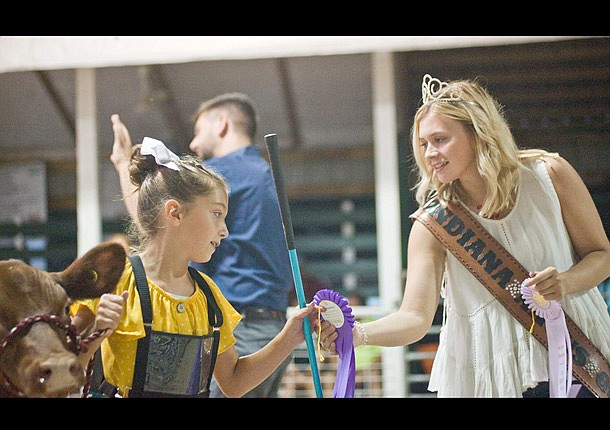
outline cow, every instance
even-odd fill
[[[70,322],[69,307],[73,300],[99,297],[114,290],[124,268],[126,256],[123,246],[114,242],[105,242],[91,249],[60,272],[47,272],[17,259],[0,260],[0,397],[66,397],[82,388],[87,382],[87,367],[78,356],[83,348],[83,339]]]

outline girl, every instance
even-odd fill
[[[311,315],[310,322],[317,327],[313,304],[293,312],[280,333],[261,350],[253,354],[241,357],[235,351],[233,331],[242,317],[229,304],[211,278],[189,267],[189,261],[207,262],[221,242],[229,234],[225,222],[228,204],[228,187],[223,177],[202,165],[193,157],[186,155],[179,157],[167,149],[163,143],[146,137],[142,144],[134,146],[129,168],[131,181],[137,188],[137,228],[132,224],[131,232],[139,236],[139,254],[129,257],[115,292],[124,302],[125,310],[116,328],[103,342],[101,348],[105,381],[104,392],[124,397],[137,396],[207,397],[212,373],[227,397],[239,397],[264,380],[304,339],[303,320]],[[93,323],[98,300],[81,301],[72,323],[82,330]],[[151,313],[151,322],[147,322],[147,312]]]

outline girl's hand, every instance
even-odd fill
[[[318,328],[318,321],[317,317],[318,307],[313,302],[308,304],[303,308],[298,308],[293,312],[290,315],[285,325],[284,330],[288,335],[293,346],[295,347],[304,341],[305,339],[303,328],[303,322],[305,318],[309,318],[310,327],[313,334]]]
[[[124,312],[124,305],[128,296],[128,292],[126,291],[120,295],[112,294],[103,294],[100,298],[95,319],[95,330],[106,330],[103,336],[107,337],[117,328],[118,324],[122,317]]]

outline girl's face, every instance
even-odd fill
[[[433,111],[429,111],[419,122],[419,138],[424,154],[424,159],[442,183],[448,183],[457,179],[464,180],[473,175],[478,175],[475,155],[471,143],[471,138],[465,127],[458,121],[437,114]]]
[[[197,262],[206,262],[210,260],[215,250],[220,244],[222,239],[226,238],[229,234],[225,221],[227,215],[228,201],[228,197],[224,190],[218,189],[211,194],[197,198],[185,215],[184,220],[184,228],[191,232],[187,235],[191,245],[190,247],[192,255],[190,259]]]

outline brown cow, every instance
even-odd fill
[[[0,261],[0,397],[65,397],[86,384],[86,367],[78,357],[82,347],[82,339],[75,333],[68,314],[68,307],[72,299],[93,298],[114,290],[124,268],[126,255],[123,247],[116,243],[107,242],[93,248],[61,272],[46,272],[15,259]]]

